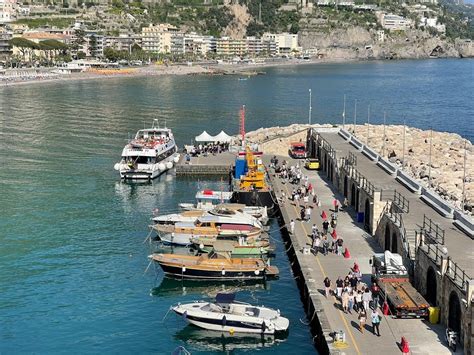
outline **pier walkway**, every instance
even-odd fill
[[[419,230],[422,226],[424,216],[429,218],[445,231],[444,244],[448,248],[448,253],[457,264],[470,276],[474,276],[474,248],[472,248],[472,239],[453,225],[452,220],[442,216],[420,199],[420,196],[412,192],[359,151],[359,150],[350,144],[336,132],[321,132],[320,134],[335,151],[337,157],[346,157],[351,153],[356,157],[357,161],[355,168],[380,191],[388,190],[391,191],[395,190],[401,194],[409,203],[409,212],[403,214],[403,221],[407,231]]]
[[[340,306],[340,302],[333,296],[325,299],[323,279],[327,276],[331,279],[333,288],[338,277],[346,277],[355,261],[359,264],[363,276],[362,281],[370,285],[371,268],[368,261],[373,253],[383,251],[372,237],[364,231],[362,224],[355,222],[356,216],[352,207],[338,213],[338,222],[337,231],[344,241],[344,246],[348,248],[351,254],[349,259],[331,253],[326,256],[320,254],[316,256],[312,254],[306,255],[302,252],[303,247],[309,247],[311,243],[310,237],[312,224],[316,223],[319,229],[322,230],[322,221],[321,214],[323,209],[329,217],[335,195],[339,200],[344,199],[327,180],[314,171],[308,171],[309,181],[314,187],[322,205],[314,208],[310,223],[299,221],[299,209],[288,198],[279,203],[285,225],[289,226],[291,219],[296,222],[295,233],[289,236],[297,259],[292,262],[298,262],[304,279],[305,289],[303,299],[307,304],[308,320],[316,315],[329,345],[329,349],[332,354],[401,354],[400,343],[402,335],[408,340],[411,354],[452,354],[443,343],[444,329],[441,325],[433,325],[420,319],[395,319],[384,315],[380,326],[381,336],[378,337],[372,333],[369,310],[366,331],[362,334],[358,328],[357,313],[345,314]],[[289,197],[294,186],[283,182],[273,174],[270,174],[275,193],[281,201],[282,191]],[[341,330],[345,333],[346,344],[337,344],[332,342],[328,334]],[[283,159],[290,160],[286,157],[279,157]],[[290,164],[297,164],[294,160]]]

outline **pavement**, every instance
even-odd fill
[[[351,255],[349,259],[334,254],[324,255],[299,255],[301,268],[311,271],[311,279],[307,278],[304,282],[317,285],[316,296],[328,323],[326,327],[334,331],[344,330],[346,343],[341,345],[331,344],[330,348],[334,353],[347,354],[401,354],[400,343],[403,335],[407,340],[412,354],[449,354],[453,353],[444,345],[444,327],[419,319],[397,319],[384,315],[380,327],[381,337],[372,334],[369,311],[366,330],[363,334],[359,331],[357,313],[346,314],[342,311],[339,301],[334,297],[325,298],[323,280],[327,275],[332,281],[333,285],[339,276],[346,277],[355,261],[359,264],[363,276],[362,281],[370,285],[370,278],[371,268],[369,264],[369,259],[373,253],[383,251],[373,237],[365,232],[362,223],[356,223],[356,212],[350,207],[338,213],[337,233],[344,239],[344,246],[348,248]],[[301,253],[302,247],[311,243],[310,235],[312,223],[316,223],[322,231],[322,221],[321,214],[323,209],[329,217],[335,195],[340,202],[344,199],[318,171],[305,171],[322,204],[320,208],[314,207],[310,223],[299,221],[299,209],[287,198],[280,206],[286,225],[292,219],[296,220],[295,233],[291,237],[296,253]],[[287,196],[291,196],[291,192],[294,186],[283,182],[277,177],[272,176],[271,181],[278,198],[283,190]],[[286,157],[280,157],[281,162],[284,158],[292,164],[297,164]]]

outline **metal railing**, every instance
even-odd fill
[[[447,267],[446,274],[462,291],[466,292],[467,290],[467,285],[468,283],[472,278],[467,275],[464,270],[459,267],[458,264],[453,261],[452,261],[450,257],[448,257]]]
[[[402,195],[396,190],[394,192],[393,201],[399,208],[399,209],[405,213],[408,213],[409,211],[409,201]]]
[[[429,218],[425,215],[424,214],[423,221],[422,232],[424,236],[429,238],[429,239],[435,243],[438,243],[444,245],[445,241],[445,230],[443,229]]]
[[[422,250],[437,266],[441,266],[442,260],[445,255],[444,251],[441,248],[439,244],[435,244],[423,242],[422,246],[426,247],[426,251],[422,248],[419,249]]]
[[[349,164],[353,166],[357,166],[357,157],[354,153],[350,152],[349,151],[349,156],[347,158]]]

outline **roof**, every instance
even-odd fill
[[[201,134],[195,137],[195,141],[198,142],[213,142],[214,140],[214,138],[205,131],[204,130]]]
[[[215,142],[230,142],[232,139],[232,137],[227,134],[222,130],[221,131],[221,132],[215,136],[213,137]]]

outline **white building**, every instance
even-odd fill
[[[3,24],[11,22],[15,19],[16,9],[15,10],[16,4],[16,0],[0,0],[0,24]]]
[[[420,24],[426,27],[434,28],[435,29],[439,32],[441,33],[445,33],[446,31],[446,26],[443,24],[438,23],[438,19],[437,17],[431,18],[421,17],[420,20]]]
[[[403,17],[398,15],[381,13],[377,15],[379,15],[379,20],[383,28],[392,31],[402,31],[410,28],[412,21]]]
[[[271,41],[275,42],[277,54],[289,54],[295,51],[300,51],[301,48],[298,45],[298,34],[282,33],[277,34],[269,33],[263,33],[262,40],[271,42]]]

